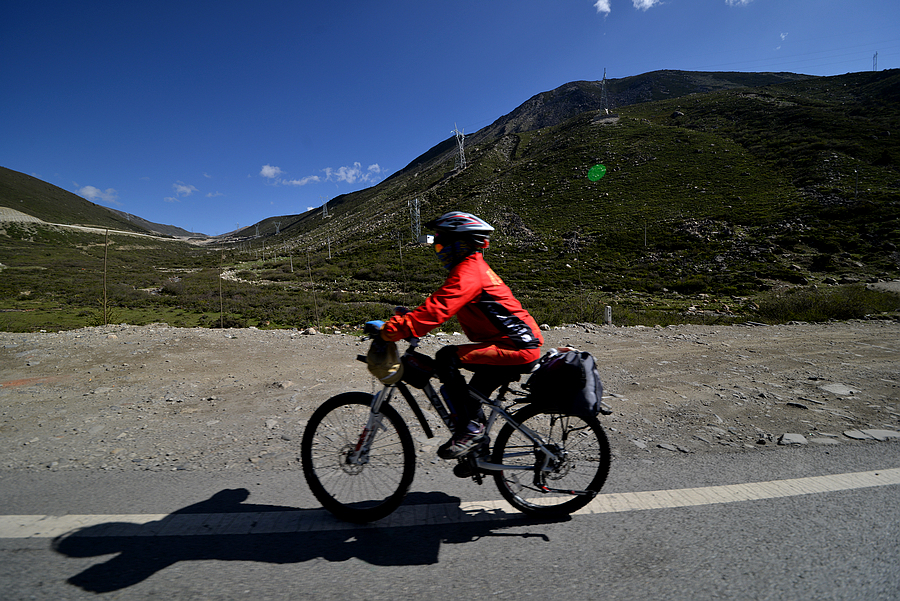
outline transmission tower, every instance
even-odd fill
[[[258,239],[259,235],[259,224],[257,223],[255,227],[256,227],[256,236]]]
[[[877,71],[877,58],[878,54],[877,51],[876,51],[873,57],[873,71]]]
[[[327,205],[328,199],[324,197],[319,197],[324,200],[323,205],[323,209],[322,213],[323,219],[329,217]]]
[[[274,223],[276,227],[276,236],[280,234],[280,227],[282,222],[279,221]]]
[[[460,171],[464,170],[466,167],[466,162],[464,148],[464,132],[459,131],[455,123],[455,129],[451,132],[455,134],[458,144],[458,152],[456,160],[456,169]]]
[[[414,241],[418,241],[421,234],[420,209],[419,199],[415,198],[408,201],[410,211],[411,229],[412,236]]]
[[[610,114],[609,113],[607,85],[606,70],[604,67],[604,71],[603,78],[601,84],[601,108],[604,115]]]

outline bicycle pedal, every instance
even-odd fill
[[[453,474],[457,477],[465,479],[474,476],[477,472],[477,470],[471,462],[467,460],[461,460],[453,467]]]

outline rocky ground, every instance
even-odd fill
[[[306,334],[295,331],[180,329],[158,324],[141,327],[123,325],[55,333],[0,334],[0,470],[215,470],[298,469],[299,440],[309,414],[328,397],[347,390],[374,391],[372,380],[355,355],[366,352],[367,343],[348,333]],[[900,324],[883,320],[813,325],[631,328],[585,324],[546,331],[546,347],[570,345],[594,353],[615,415],[601,418],[610,435],[614,456],[652,458],[674,453],[753,452],[788,442],[813,445],[888,444],[900,435]],[[432,441],[416,430],[422,461],[439,463],[433,453],[447,433],[440,428]],[[443,344],[464,342],[461,336],[437,335],[423,340],[422,351],[432,354]]]

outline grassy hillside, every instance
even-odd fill
[[[115,213],[104,207],[90,202],[79,196],[36,178],[0,166],[0,206],[7,207],[38,218],[47,222],[74,225],[87,225],[149,234],[148,230],[128,220],[124,215]]]
[[[617,122],[590,111],[553,127],[511,135],[467,148],[468,169],[457,175],[451,158],[418,168],[372,189],[335,199],[331,204],[334,217],[325,222],[318,213],[299,218],[285,233],[292,243],[317,249],[326,235],[332,238],[332,252],[366,262],[366,257],[354,250],[366,237],[385,240],[394,232],[409,232],[408,199],[420,198],[423,216],[458,207],[476,212],[500,226],[490,249],[491,260],[506,268],[507,277],[529,288],[589,285],[612,291],[625,288],[652,290],[663,287],[690,292],[746,294],[781,282],[800,283],[832,277],[890,277],[897,272],[898,216],[898,141],[888,134],[900,121],[894,95],[899,74],[888,72],[804,81],[772,87],[715,92],[621,108]],[[585,174],[594,163],[605,163],[609,172],[600,182],[590,182]]]
[[[602,321],[603,306],[613,306],[615,323],[729,322],[860,317],[898,310],[897,296],[867,291],[862,283],[900,276],[900,101],[900,71],[819,78],[774,74],[689,74],[663,71],[609,84],[618,104],[613,118],[599,111],[597,85],[581,81],[538,96],[467,140],[465,171],[454,170],[454,144],[440,143],[380,185],[331,200],[327,220],[320,211],[270,218],[259,224],[225,239],[216,252],[170,246],[152,265],[129,265],[124,245],[109,255],[123,270],[113,302],[123,310],[181,311],[185,323],[292,326],[357,324],[370,317],[383,316],[396,304],[415,305],[445,277],[430,248],[415,243],[410,228],[409,202],[419,199],[422,221],[453,208],[476,212],[498,228],[486,257],[541,322]],[[55,283],[63,271],[32,286],[35,269],[50,269],[59,242],[49,241],[25,260],[9,263],[18,251],[0,247],[0,262],[19,270],[0,291],[0,307],[21,308],[42,299],[64,299],[70,308],[88,306],[98,288],[73,296]],[[90,280],[96,282],[97,243],[64,242],[95,267]],[[597,162],[607,166],[605,178],[591,183],[586,173]],[[35,244],[22,233],[8,232],[5,245]],[[157,293],[138,295],[134,290],[153,287]],[[24,327],[8,316],[9,328]]]

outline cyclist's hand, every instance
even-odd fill
[[[364,333],[372,337],[377,337],[384,325],[384,322],[380,320],[373,320],[365,323],[363,329]]]

